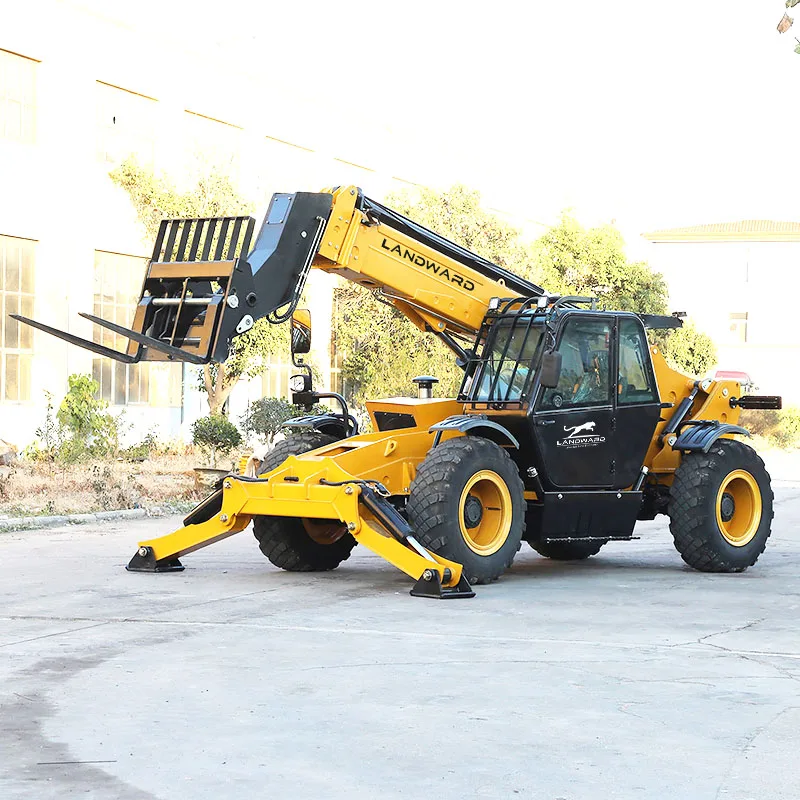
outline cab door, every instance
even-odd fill
[[[557,349],[562,355],[562,372],[556,388],[540,388],[532,417],[534,436],[541,465],[540,473],[546,487],[559,488],[609,488],[615,485],[613,427],[614,413],[611,368],[615,361],[612,332],[614,317],[600,317],[578,313],[567,316],[562,326]]]

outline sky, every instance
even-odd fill
[[[222,17],[219,2],[103,0],[102,11],[137,27],[170,36],[218,61],[221,72],[230,64],[260,78],[265,91],[252,102],[268,104],[274,90],[319,108],[314,134],[333,150],[424,183],[443,186],[458,182],[481,191],[485,205],[549,225],[563,209],[571,209],[585,225],[614,221],[621,229],[634,256],[644,230],[751,218],[800,220],[798,156],[800,152],[800,56],[793,51],[800,24],[782,36],[775,29],[785,9],[782,0],[675,0],[659,3],[624,0],[557,2],[418,2],[357,4],[228,0]]]

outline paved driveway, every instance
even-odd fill
[[[598,557],[577,565],[548,562],[524,545],[511,573],[470,600],[443,602],[410,598],[410,580],[361,548],[339,571],[318,575],[288,574],[271,568],[247,532],[188,557],[184,574],[127,574],[122,568],[138,541],[178,524],[160,519],[0,535],[0,797],[5,798],[350,798],[640,798],[758,800],[800,797],[800,485],[778,485],[773,540],[758,565],[742,575],[703,575],[683,567],[662,521],[640,525],[641,541],[608,545]]]

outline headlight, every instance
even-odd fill
[[[289,381],[289,385],[291,392],[295,393],[304,391],[305,387],[305,375],[293,375]]]

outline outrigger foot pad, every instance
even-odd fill
[[[437,599],[448,599],[473,598],[475,594],[466,578],[463,574],[455,587],[443,587],[441,581],[439,573],[434,570],[426,570],[410,591],[410,596]]]
[[[184,570],[185,568],[177,558],[164,559],[160,561],[156,561],[151,547],[140,547],[126,567],[127,571],[149,572],[153,573],[170,572],[179,572]]]

